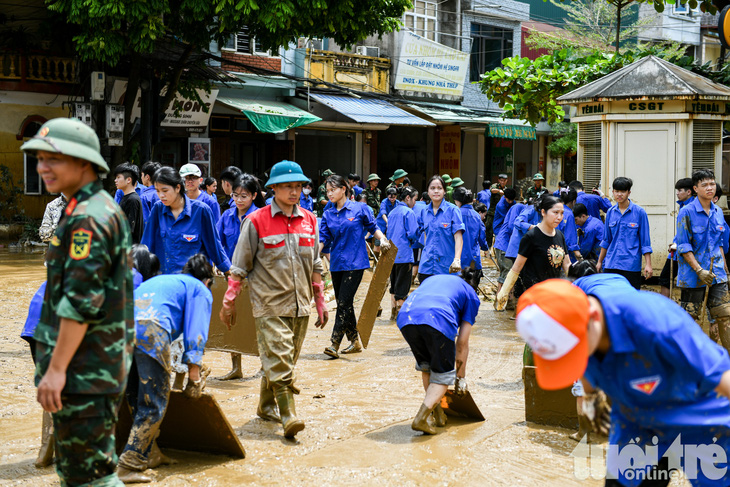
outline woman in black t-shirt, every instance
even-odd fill
[[[564,236],[557,228],[563,218],[563,205],[559,198],[552,196],[544,195],[537,203],[542,219],[539,223],[531,228],[521,239],[517,258],[508,274],[495,302],[495,309],[504,309],[508,299],[510,291],[515,287],[515,297],[519,297],[526,290],[533,285],[548,279],[560,277],[562,270],[567,275],[570,265],[570,261]]]

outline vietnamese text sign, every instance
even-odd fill
[[[462,96],[464,84],[469,65],[469,53],[452,49],[408,31],[401,31],[401,47],[396,69],[394,88],[398,90],[444,94],[456,96]]]
[[[461,130],[460,125],[451,125],[442,127],[439,133],[439,173],[448,173],[453,177],[458,177],[460,169]]]

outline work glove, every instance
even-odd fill
[[[455,258],[451,264],[449,268],[449,273],[453,273],[460,272],[461,270],[461,264],[460,259],[456,258]]]
[[[610,418],[611,414],[611,407],[608,403],[605,393],[601,390],[596,390],[593,392],[584,394],[583,399],[583,413],[590,422],[594,431],[603,435],[608,435],[611,424]]]
[[[235,299],[240,294],[243,282],[229,277],[228,280],[228,287],[223,299],[222,307],[219,313],[219,317],[229,330],[231,330],[231,325],[232,319],[235,314]]]
[[[497,295],[494,306],[498,310],[503,310],[505,309],[511,292],[520,274],[511,270],[510,270],[507,275],[501,289]]]
[[[389,240],[385,239],[384,239],[380,241],[380,247],[382,252],[387,252],[391,247],[391,243]]]
[[[314,290],[314,296],[315,306],[318,314],[318,318],[315,323],[315,327],[320,328],[324,328],[324,327],[328,321],[328,312],[326,308],[326,304],[324,294],[324,282],[312,282],[313,292]]]
[[[457,377],[455,383],[454,393],[459,397],[462,397],[466,395],[468,391],[467,382],[465,378],[461,378]]]
[[[703,285],[707,286],[711,285],[716,276],[711,271],[703,269],[704,268],[699,268],[696,272],[699,280]]]

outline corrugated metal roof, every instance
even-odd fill
[[[362,99],[345,96],[318,94],[311,94],[312,98],[321,103],[354,120],[359,123],[369,123],[395,125],[422,126],[436,126],[433,123],[415,116],[385,101],[376,99]]]
[[[556,99],[561,102],[578,103],[594,101],[605,101],[625,99],[691,99],[730,100],[730,88],[720,84],[654,56],[648,56]]]

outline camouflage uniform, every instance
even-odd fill
[[[525,194],[525,199],[528,200],[532,198],[532,199],[536,199],[542,195],[548,192],[547,188],[543,187],[539,188],[539,189],[534,186],[528,189]]]
[[[373,190],[369,187],[362,192],[365,196],[366,200],[366,204],[373,210],[374,214],[378,214],[380,210],[381,198],[381,191],[378,187]]]
[[[56,469],[63,485],[78,485],[92,482],[96,485],[122,485],[115,472],[117,461],[114,432],[119,404],[126,384],[133,346],[133,280],[128,252],[132,244],[130,230],[124,214],[98,180],[81,188],[70,201],[50,243],[46,256],[48,282],[41,317],[34,335],[37,345],[37,365],[35,380],[37,386],[48,369],[59,332],[61,317],[89,324],[86,334],[68,366],[65,385],[61,396],[63,408],[53,415],[57,455]]]
[[[318,188],[315,203],[316,212],[317,216],[321,218],[323,214],[324,208],[327,204],[321,206],[320,201],[325,200],[325,203],[328,199],[326,189],[326,184],[324,183]]]

